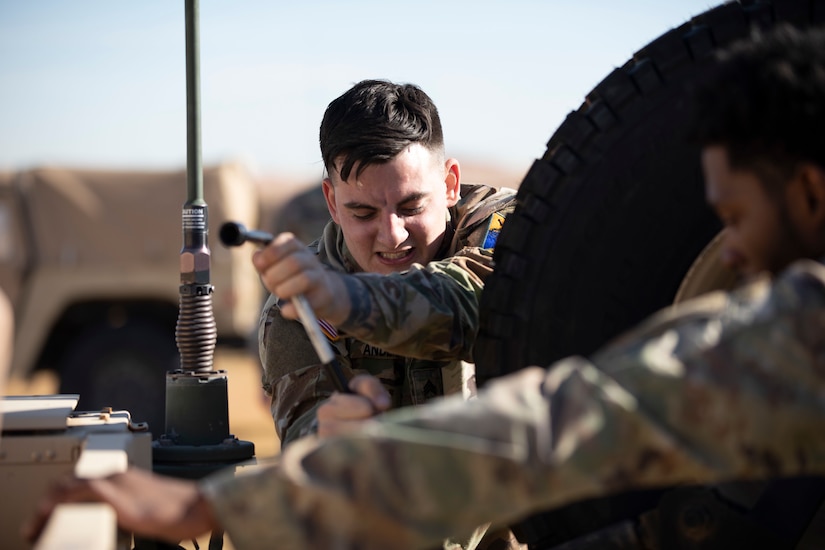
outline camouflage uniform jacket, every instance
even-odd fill
[[[450,395],[426,405],[394,411],[371,420],[356,434],[322,440],[307,438],[285,449],[276,465],[204,480],[201,485],[236,548],[413,548],[431,545],[449,534],[467,532],[480,523],[508,524],[532,512],[628,489],[689,483],[712,484],[736,478],[825,474],[825,265],[803,260],[784,272],[774,285],[762,279],[732,293],[713,293],[659,314],[588,360],[572,357],[544,369],[532,367],[492,382],[469,402]]]
[[[459,392],[469,376],[462,376],[462,361],[469,360],[478,325],[478,300],[484,279],[492,268],[492,249],[504,217],[515,208],[515,191],[479,185],[462,185],[460,201],[449,212],[450,217],[443,245],[435,260],[426,266],[416,266],[405,274],[388,276],[360,273],[359,279],[371,297],[374,310],[366,312],[347,326],[331,327],[322,321],[322,327],[333,345],[337,358],[347,374],[368,373],[379,377],[392,395],[394,406],[419,404],[433,397]],[[277,297],[271,295],[263,310],[259,327],[260,356],[264,369],[262,380],[264,389],[271,397],[271,410],[282,445],[315,430],[315,409],[334,390],[322,369],[317,355],[299,322],[281,318]],[[348,251],[339,227],[331,221],[325,228],[322,238],[311,245],[323,263],[333,269],[348,273],[360,271]]]

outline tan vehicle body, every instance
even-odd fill
[[[96,346],[116,347],[112,337],[137,349],[130,361],[163,359],[156,372],[178,367],[170,356],[176,352],[174,337],[179,307],[180,253],[182,245],[181,210],[186,198],[186,171],[152,172],[107,171],[57,168],[41,168],[0,175],[0,287],[8,295],[15,313],[15,333],[11,375],[24,377],[39,369],[53,369],[61,379],[61,389],[81,394],[81,406],[129,406],[116,403],[83,402],[85,387],[99,383],[98,394],[118,377],[112,373],[82,382],[83,387],[67,388],[66,377],[78,377],[78,363],[97,361]],[[219,342],[245,342],[255,329],[262,297],[262,289],[250,260],[250,249],[221,247],[216,236],[221,223],[230,219],[254,228],[260,220],[259,192],[256,183],[240,165],[230,164],[204,169],[203,195],[208,207],[211,260],[210,277],[215,289],[212,302]],[[157,433],[159,418],[155,417],[153,432]],[[148,357],[136,359],[144,351]]]

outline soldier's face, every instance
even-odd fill
[[[755,171],[731,168],[726,148],[722,146],[714,146],[703,149],[702,160],[708,202],[716,211],[724,225],[722,249],[722,261],[729,267],[748,277],[766,271],[775,274],[799,258],[816,258],[825,252],[823,238],[822,201],[810,196],[810,188],[802,181],[796,181],[796,177],[774,190],[767,189]]]
[[[455,205],[459,197],[459,164],[453,159],[443,160],[440,156],[415,143],[388,162],[367,166],[360,175],[356,176],[357,164],[347,181],[342,181],[338,173],[331,174],[322,184],[332,220],[340,226],[347,246],[354,259],[363,271],[385,274],[407,270],[415,263],[425,264],[432,260],[441,245],[445,233],[448,207]]]

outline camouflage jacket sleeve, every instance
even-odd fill
[[[263,368],[262,387],[270,397],[270,407],[278,437],[283,445],[303,436],[316,432],[315,413],[320,403],[334,391],[334,385],[329,381],[316,352],[300,322],[282,318],[274,296],[270,296],[263,309],[259,330],[259,352]],[[348,360],[339,351],[334,344],[333,349],[340,364],[347,376],[351,376]]]
[[[343,332],[395,354],[431,360],[456,359],[472,361],[471,350],[478,330],[479,302],[484,280],[492,268],[492,251],[468,246],[450,258],[421,266],[417,266],[404,273],[388,275],[360,273],[350,276],[347,283],[353,306],[349,318],[338,328]]]
[[[569,358],[544,369],[533,367],[493,381],[473,401],[449,396],[429,405],[392,412],[368,422],[358,434],[319,441],[312,437],[297,442],[282,454],[280,464],[238,476],[208,479],[202,484],[234,544],[240,548],[410,548],[435,544],[450,534],[467,533],[482,522],[509,523],[533,511],[634,488],[791,475],[825,475],[825,301],[825,267],[807,261],[796,266],[772,287],[762,281],[732,295],[714,294],[657,316],[592,359]]]

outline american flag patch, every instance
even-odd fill
[[[335,327],[324,319],[318,319],[318,323],[322,331],[329,340],[333,342],[338,341],[340,337]],[[277,302],[278,307],[281,307],[287,301],[279,298]]]
[[[329,340],[334,342],[338,340],[339,336],[335,327],[325,320],[323,319],[318,319],[318,323],[322,330],[322,331]]]

